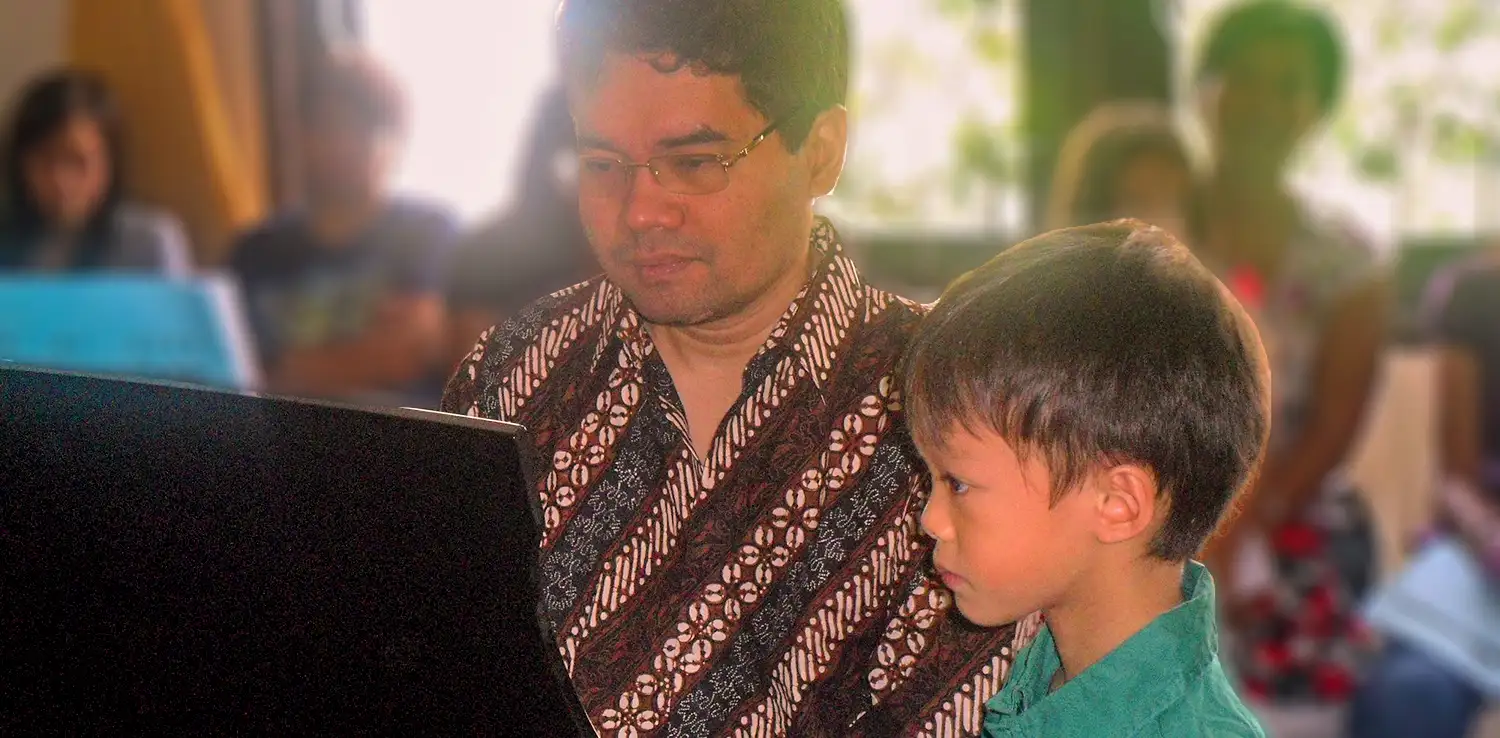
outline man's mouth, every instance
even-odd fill
[[[659,281],[672,278],[693,264],[696,260],[685,256],[669,255],[661,255],[644,258],[637,258],[630,261],[630,265],[647,281]]]

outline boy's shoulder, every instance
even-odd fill
[[[1202,565],[1189,562],[1183,577],[1184,603],[1159,617],[1104,658],[1049,695],[1048,682],[1060,663],[1050,629],[1046,629],[1016,658],[1015,669],[1000,695],[991,701],[985,735],[990,737],[1047,734],[1061,737],[1103,735],[1143,738],[1198,736],[1265,738],[1258,721],[1239,699],[1217,656],[1217,632],[1212,579]]]
[[[1134,734],[1137,738],[1211,737],[1216,738],[1265,738],[1266,734],[1257,719],[1238,697],[1216,658],[1212,666],[1212,674],[1205,674],[1196,686],[1184,692],[1176,702],[1163,711],[1149,727]]]
[[[1112,675],[1122,689],[1119,701],[1105,700],[1111,707],[1109,720],[1122,720],[1120,734],[1140,738],[1168,738],[1206,736],[1233,738],[1266,738],[1263,728],[1238,695],[1219,658],[1218,621],[1213,577],[1203,565],[1189,560],[1183,569],[1183,604],[1161,615],[1112,655],[1126,657],[1114,664]]]

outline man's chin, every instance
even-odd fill
[[[715,299],[706,288],[683,285],[666,289],[636,286],[622,289],[638,314],[649,324],[672,327],[690,327],[718,321],[731,316],[740,309],[729,300]]]
[[[663,295],[648,295],[641,299],[630,297],[633,307],[645,322],[652,325],[672,327],[689,327],[713,321],[722,317],[709,306],[697,301],[683,301],[663,299]]]

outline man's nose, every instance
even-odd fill
[[[674,230],[681,227],[685,219],[685,212],[680,196],[672,193],[661,185],[649,167],[643,166],[634,169],[627,175],[628,181],[625,192],[624,215],[628,227],[634,232],[646,232],[659,229]]]

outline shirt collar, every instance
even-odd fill
[[[1003,690],[988,702],[987,727],[1005,731],[1003,735],[1033,735],[1044,724],[1049,735],[1091,735],[1108,726],[1108,734],[1131,734],[1187,691],[1216,657],[1218,640],[1212,579],[1203,565],[1190,561],[1185,566],[1182,586],[1184,602],[1160,616],[1092,666],[1053,693],[1047,694],[1053,676],[1061,662],[1049,627],[1044,627],[1030,646],[1021,653]]]
[[[855,323],[862,322],[866,291],[861,275],[847,255],[837,230],[826,218],[816,217],[809,239],[815,265],[812,276],[778,321],[756,358],[789,350],[795,352],[802,367],[820,390],[826,384],[830,361],[834,358],[827,350],[829,344],[838,342],[830,332],[840,320],[831,320],[835,315],[852,316]],[[644,321],[618,288],[606,278],[600,286],[595,304],[602,312],[604,325],[614,326],[612,330],[602,332],[595,348],[594,369],[597,373],[613,342],[619,341],[620,359],[628,366],[640,367],[655,351]]]

